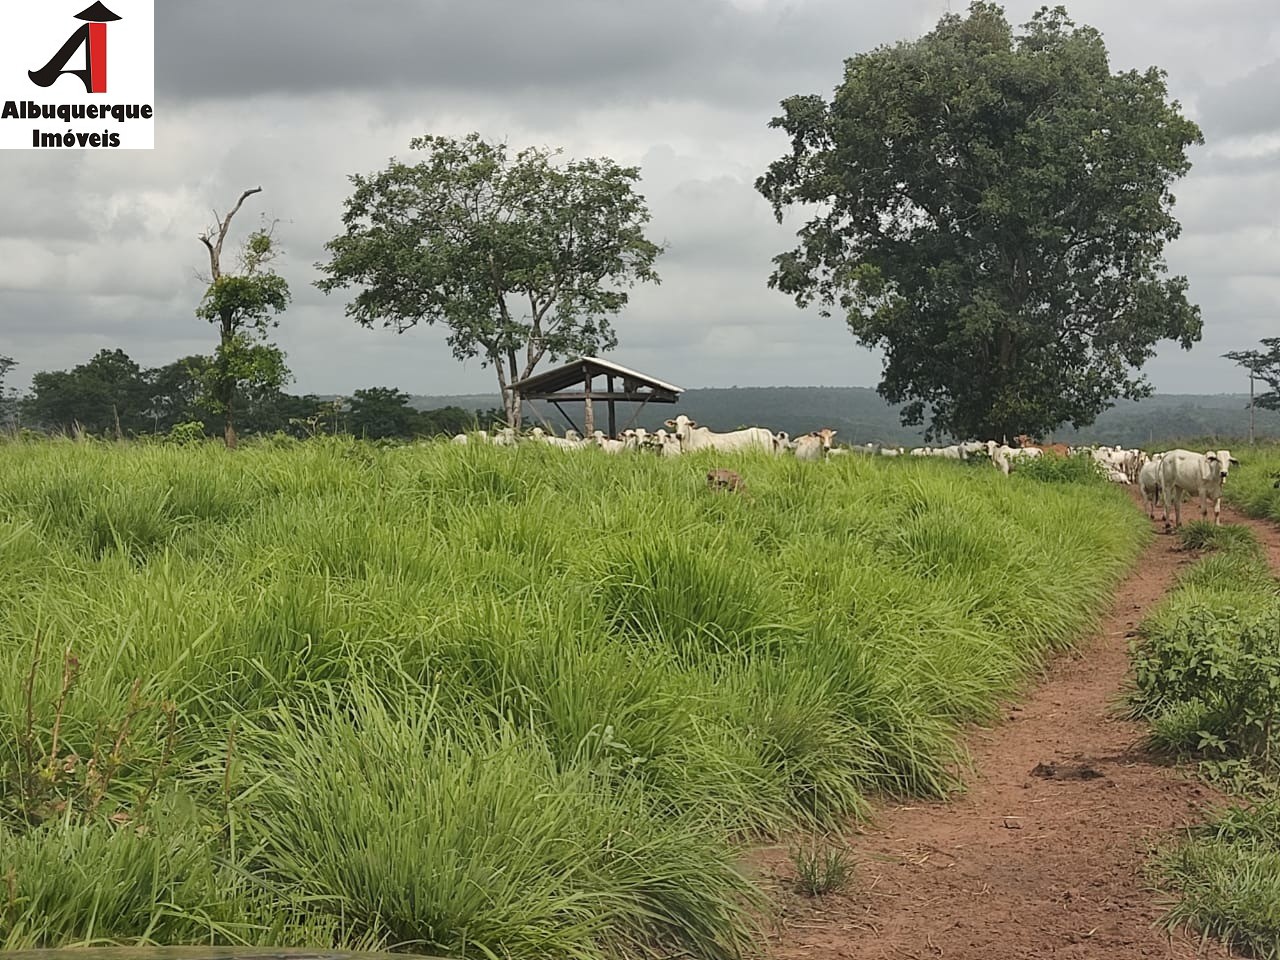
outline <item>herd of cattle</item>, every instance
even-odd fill
[[[984,458],[1007,476],[1023,461],[1043,456],[1068,456],[1087,452],[1101,467],[1112,482],[1138,485],[1149,514],[1153,519],[1157,502],[1161,503],[1166,526],[1172,504],[1175,525],[1180,526],[1183,497],[1199,498],[1202,518],[1207,518],[1208,504],[1212,501],[1215,524],[1220,524],[1221,491],[1231,466],[1239,463],[1227,450],[1196,452],[1180,449],[1151,454],[1135,449],[1104,446],[1070,447],[1064,444],[1041,444],[1024,435],[1014,438],[1014,446],[992,440],[967,442],[938,448],[927,446],[910,449],[880,445],[838,446],[832,441],[837,431],[825,428],[794,438],[759,426],[723,433],[712,431],[684,415],[665,421],[670,430],[627,429],[618,438],[608,438],[599,429],[586,439],[571,429],[561,438],[536,427],[523,437],[507,426],[492,434],[479,432],[454,436],[453,443],[485,442],[512,447],[521,441],[538,442],[569,450],[598,447],[611,454],[646,450],[666,457],[704,450],[727,452],[758,450],[780,455],[791,454],[800,460],[815,461],[837,456],[928,456],[965,461]]]

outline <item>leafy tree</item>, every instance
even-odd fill
[[[347,413],[347,429],[356,436],[377,439],[392,437],[408,438],[414,436],[421,419],[419,412],[409,406],[410,395],[396,388],[376,387],[354,391],[349,401]]]
[[[419,418],[418,433],[423,436],[440,435],[454,435],[474,429],[488,430],[496,423],[505,422],[505,410],[495,408],[482,411],[474,411],[455,406],[443,407],[420,411]]]
[[[210,357],[202,355],[191,355],[146,372],[150,401],[145,415],[150,418],[150,428],[153,432],[166,434],[177,424],[195,422],[203,423],[207,434],[213,431],[218,416],[201,403],[205,380],[212,362]]]
[[[633,190],[639,168],[618,166],[609,158],[553,163],[554,153],[530,147],[509,158],[505,144],[489,144],[473,133],[462,140],[429,136],[412,139],[410,149],[427,151],[427,159],[412,165],[393,160],[383,172],[350,178],[356,189],[345,203],[345,232],[326,243],[332,259],[317,265],[327,276],[316,284],[325,293],[355,285],[363,287],[345,311],[366,327],[379,321],[402,332],[418,324],[444,323],[450,330],[448,341],[457,360],[476,357],[495,370],[509,423],[520,424],[521,410],[509,384],[532,374],[541,359],[602,352],[617,345],[610,318],[628,304],[627,288],[641,281],[659,281],[653,265],[662,248],[644,237],[643,228],[650,218],[643,198]]]
[[[1260,350],[1230,351],[1223,356],[1246,368],[1252,378],[1263,381],[1269,388],[1268,392],[1258,395],[1253,402],[1256,407],[1268,410],[1280,410],[1280,337],[1264,338],[1260,341],[1264,349]]]
[[[224,418],[224,436],[228,449],[236,446],[235,416],[238,401],[260,399],[277,394],[290,377],[281,350],[265,342],[268,330],[279,325],[276,316],[287,307],[291,295],[286,281],[272,270],[271,263],[279,253],[270,228],[256,230],[249,235],[240,254],[240,271],[235,274],[223,273],[221,261],[223,247],[232,219],[247,198],[262,188],[246,189],[225,219],[198,237],[208,250],[210,261],[210,284],[195,314],[219,327],[219,341],[204,379],[203,403]]]
[[[842,310],[857,341],[887,354],[879,391],[889,402],[904,403],[903,423],[920,424],[930,415],[930,436],[1043,435],[1064,422],[1087,426],[1118,397],[1148,397],[1152,387],[1138,373],[1160,339],[1175,339],[1187,350],[1201,335],[1199,309],[1187,301],[1185,277],[1168,277],[1162,247],[1181,230],[1171,213],[1171,184],[1189,170],[1186,148],[1204,142],[1199,129],[1167,98],[1163,71],[1111,73],[1101,34],[1070,22],[1063,8],[1043,9],[1015,35],[997,4],[971,3],[967,17],[944,15],[933,32],[916,41],[877,49],[846,60],[844,79],[829,104],[816,94],[790,97],[770,124],[791,137],[791,152],[773,163],[755,186],[772,204],[779,221],[795,205],[817,205],[817,211],[799,232],[800,246],[776,257],[769,285],[794,296],[798,305]]]
[[[142,432],[147,427],[146,411],[149,404],[147,379],[139,365],[121,349],[109,350],[103,349],[88,361],[68,371],[40,371],[33,376],[31,394],[24,402],[24,418],[47,429],[70,431],[78,425],[90,434],[122,436],[127,433]]]

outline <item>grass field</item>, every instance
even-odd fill
[[[752,938],[762,902],[736,866],[743,843],[789,829],[818,830],[865,811],[875,794],[940,795],[957,786],[960,726],[995,718],[999,702],[1051,653],[1076,641],[1147,536],[1147,522],[1122,492],[1099,484],[1044,483],[946,463],[627,457],[440,445],[385,449],[340,441],[240,449],[40,443],[0,447],[0,948],[133,941],[407,948],[456,956],[571,958],[639,956],[655,945],[707,958],[730,957]],[[733,466],[746,478],[749,496],[709,493],[703,479],[709,465]]]
[[[1223,490],[1223,499],[1231,503],[1252,517],[1280,522],[1280,491],[1275,485],[1280,475],[1280,445],[1269,444],[1247,447],[1233,448],[1233,454],[1241,460],[1242,467],[1233,469]]]

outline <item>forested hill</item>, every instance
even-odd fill
[[[839,442],[922,443],[922,431],[900,426],[896,407],[885,403],[873,389],[853,387],[741,387],[687,390],[676,407],[651,404],[640,413],[635,424],[651,429],[661,426],[663,420],[680,412],[720,431],[754,424],[800,434],[824,425],[837,429]],[[1209,436],[1242,437],[1248,433],[1247,395],[1194,395],[1162,394],[1139,402],[1123,401],[1100,416],[1096,424],[1078,432],[1064,427],[1052,439],[1067,442],[1079,439],[1138,446],[1173,438]],[[415,396],[411,403],[422,410],[451,405],[477,410],[501,406],[497,395],[466,395],[458,396]],[[1256,420],[1258,436],[1280,438],[1280,414],[1258,411]],[[538,403],[544,417],[561,431],[567,425],[552,406]],[[632,405],[619,405],[619,430],[635,411]],[[572,415],[580,418],[581,404],[565,406]],[[597,426],[604,428],[603,409],[598,406]]]

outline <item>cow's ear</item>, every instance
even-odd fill
[[[1233,465],[1239,466],[1240,462],[1234,457],[1230,457],[1229,462]]]
[[[675,422],[671,419],[664,420],[665,426],[673,428],[676,426]]]

